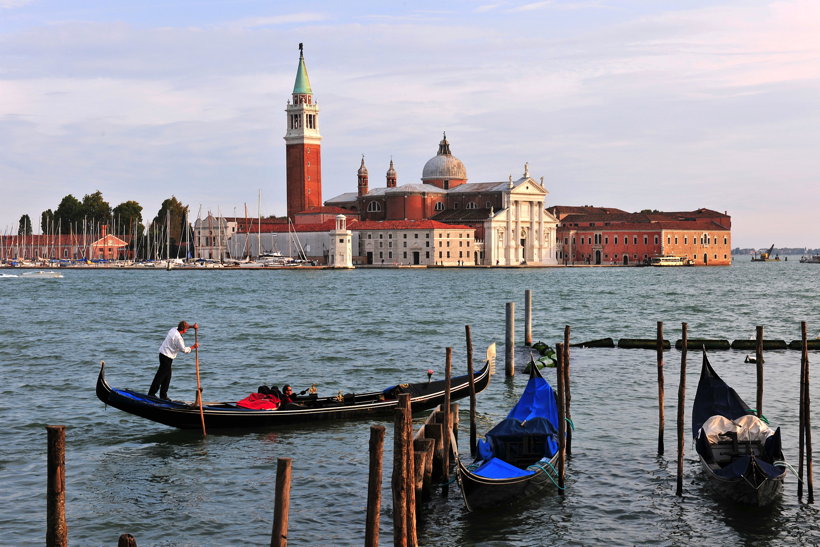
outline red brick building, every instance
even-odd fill
[[[684,212],[664,212],[628,213],[619,209],[608,208],[555,206],[549,210],[559,219],[557,234],[560,262],[566,264],[609,264],[630,265],[647,263],[655,256],[677,256],[691,261],[696,265],[731,265],[731,216],[707,209]]]
[[[41,234],[14,236],[8,235],[0,237],[0,259],[8,262],[16,260],[34,261],[63,260],[88,260],[93,259],[116,260],[123,260],[132,258],[132,253],[129,249],[130,236],[119,237],[107,233],[107,226],[103,225],[99,234]]]

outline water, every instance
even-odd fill
[[[800,320],[808,320],[811,338],[820,332],[820,267],[789,262],[754,264],[740,258],[729,268],[594,268],[506,270],[202,271],[106,271],[68,270],[60,280],[1,279],[0,358],[0,545],[40,545],[45,537],[46,424],[66,424],[67,516],[70,542],[75,545],[113,545],[121,533],[132,533],[141,545],[192,545],[269,544],[271,531],[276,463],[278,457],[294,458],[289,538],[291,545],[362,545],[367,491],[369,420],[233,434],[177,431],[103,406],[94,395],[94,383],[103,358],[111,385],[146,390],[157,367],[157,349],[167,330],[183,319],[200,322],[200,361],[206,400],[236,399],[264,384],[319,385],[320,393],[377,389],[399,382],[425,380],[428,367],[442,377],[446,346],[453,347],[455,373],[465,371],[464,325],[471,324],[477,362],[490,342],[498,342],[498,373],[478,400],[480,433],[494,425],[517,399],[527,379],[520,372],[510,381],[503,376],[505,302],[516,301],[518,342],[523,342],[523,290],[533,289],[535,341],[560,342],[565,324],[571,325],[573,342],[610,336],[655,338],[656,321],[664,321],[666,338],[679,339],[681,321],[689,322],[689,337],[748,338],[763,324],[766,338],[799,339]],[[768,511],[724,507],[700,488],[692,444],[687,437],[683,499],[675,497],[676,449],[675,423],[680,353],[673,350],[666,355],[666,456],[657,457],[657,360],[652,350],[572,349],[574,439],[566,495],[551,494],[513,507],[475,514],[465,512],[456,487],[448,498],[435,497],[420,515],[419,540],[422,545],[679,544],[817,544],[816,509],[796,503],[796,479],[789,476],[782,501]],[[785,458],[796,465],[799,351],[768,352],[764,413],[783,428]],[[755,399],[754,367],[743,363],[745,352],[711,352],[713,367],[749,402]],[[180,356],[175,363],[170,396],[192,400],[195,388],[193,356]],[[387,424],[381,541],[392,542],[389,484],[392,441],[389,418]],[[687,383],[686,432],[701,359],[690,351]],[[820,405],[816,372],[812,399]]]

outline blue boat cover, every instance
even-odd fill
[[[531,367],[531,376],[519,400],[504,419],[489,431],[477,445],[477,459],[485,461],[479,469],[490,468],[486,473],[494,473],[493,478],[517,477],[531,474],[517,465],[525,466],[524,461],[532,462],[544,458],[551,458],[558,450],[558,412],[555,393],[550,385],[540,374],[537,367]],[[493,460],[503,461],[503,466]]]
[[[534,470],[525,469],[521,469],[510,464],[498,458],[493,457],[483,463],[480,467],[473,471],[474,474],[487,478],[496,479],[501,479],[521,477],[534,474]]]

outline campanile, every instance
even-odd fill
[[[288,102],[286,110],[287,114],[286,151],[287,203],[287,216],[292,219],[295,213],[322,206],[321,185],[321,136],[319,131],[318,106],[314,100],[304,60],[303,46],[300,42],[299,47],[300,52],[299,61],[292,97]]]

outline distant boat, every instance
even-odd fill
[[[0,278],[14,278],[19,277],[15,274],[12,274],[0,273]]]
[[[669,255],[663,255],[661,256],[656,256],[651,258],[650,265],[659,267],[674,266],[690,266],[694,265],[694,260],[682,257]]]
[[[44,271],[40,271],[32,272],[27,272],[23,273],[20,277],[30,279],[38,278],[45,279],[63,278],[64,277],[62,273],[55,271]]]
[[[779,254],[772,257],[772,253],[774,248],[774,243],[767,251],[762,251],[753,255],[751,259],[752,262],[759,262],[780,261]]]
[[[801,257],[800,262],[801,263],[807,263],[820,264],[820,255],[812,255],[808,257],[806,256]]]

